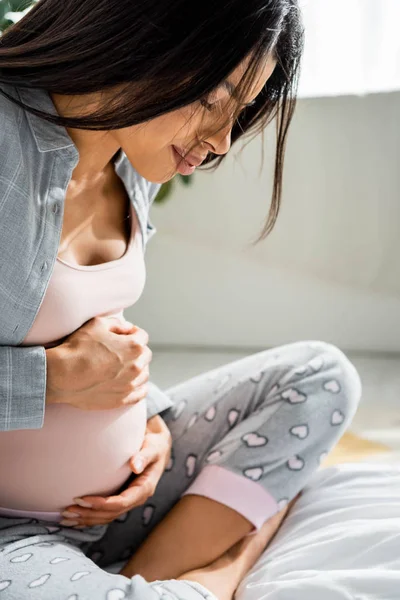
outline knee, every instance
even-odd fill
[[[340,394],[340,405],[345,409],[346,419],[345,425],[348,425],[356,412],[362,393],[362,386],[360,377],[355,367],[342,350],[332,344],[323,342],[314,342],[315,346],[316,356],[320,358],[322,362],[324,379],[323,384],[325,390],[332,393],[333,398],[336,394]]]

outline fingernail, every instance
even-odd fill
[[[80,498],[74,498],[73,501],[76,504],[82,507],[87,508],[92,508],[93,506],[93,505],[85,501]]]
[[[66,517],[67,518],[76,518],[76,517],[80,518],[82,516],[78,513],[69,511],[64,511],[63,513],[62,511],[62,516]]]
[[[60,523],[61,525],[70,526],[72,526],[71,527],[79,524],[79,522],[78,521],[68,520],[61,520]]]
[[[134,461],[134,465],[135,469],[137,472],[141,472],[143,470],[144,464],[143,459],[141,458],[136,458]]]

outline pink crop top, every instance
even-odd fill
[[[42,518],[46,520],[61,520],[60,511],[73,502],[73,498],[88,495],[109,495],[115,493],[132,473],[128,461],[142,446],[146,425],[146,401],[142,400],[134,406],[102,411],[88,411],[75,408],[66,404],[46,406],[43,428],[34,430],[3,431],[0,437],[0,515]],[[94,266],[82,266],[69,264],[57,257],[52,275],[41,306],[33,324],[22,345],[54,346],[95,316],[118,316],[123,319],[123,309],[137,302],[143,290],[146,276],[140,229],[135,211],[131,203],[131,236],[124,255],[116,260]]]

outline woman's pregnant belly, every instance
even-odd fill
[[[35,430],[21,430],[0,432],[0,507],[25,511],[59,511],[73,503],[73,498],[88,495],[111,495],[119,489],[132,473],[128,460],[142,448],[146,426],[146,399],[132,406],[102,411],[86,411],[64,404],[46,406],[43,428]]]

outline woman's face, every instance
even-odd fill
[[[155,183],[163,183],[174,177],[178,172],[185,175],[191,174],[210,152],[219,155],[228,153],[231,143],[232,119],[226,125],[228,101],[232,102],[231,93],[245,72],[248,61],[244,61],[229,77],[225,83],[204,99],[208,105],[204,106],[198,102],[156,118],[143,124],[109,132],[125,153],[133,166],[144,178]],[[244,104],[249,104],[258,96],[274,70],[276,63],[275,59],[269,58],[258,71]],[[185,160],[180,157],[190,151]],[[221,130],[221,122],[226,123]],[[235,100],[235,108],[239,107]]]

